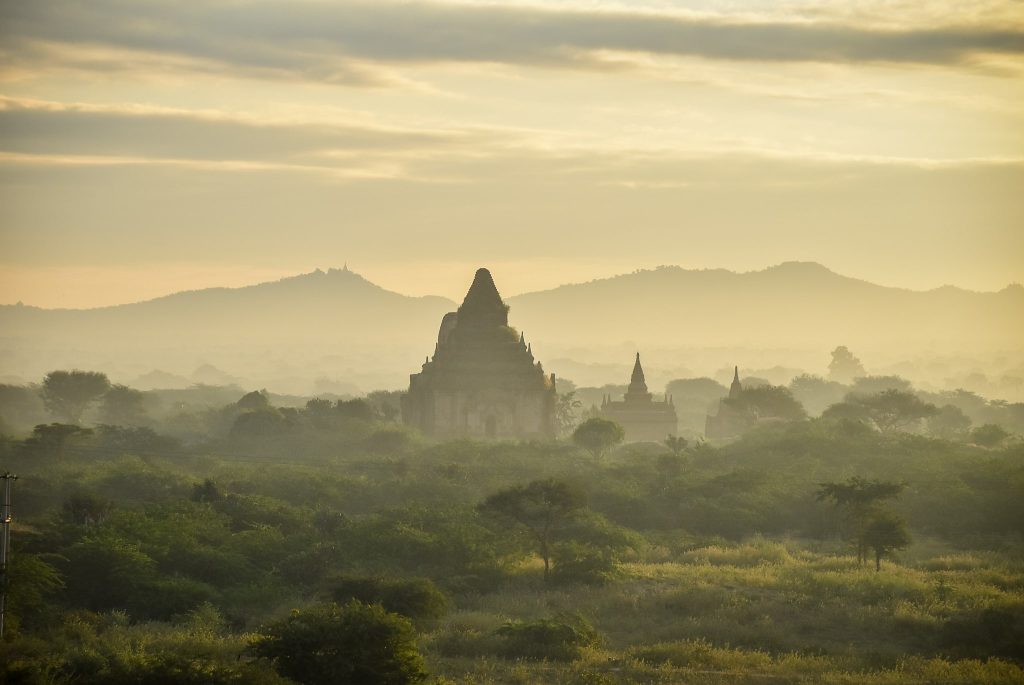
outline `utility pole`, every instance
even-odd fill
[[[7,569],[10,541],[10,526],[12,517],[11,498],[12,483],[19,477],[8,472],[4,472],[0,477],[2,481],[3,495],[3,503],[0,512],[0,523],[2,523],[2,531],[0,531],[0,640],[3,636],[5,624],[6,600],[8,581],[8,573]]]

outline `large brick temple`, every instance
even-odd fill
[[[522,335],[508,325],[508,306],[504,304],[489,271],[481,267],[477,272],[462,305],[442,318],[433,356],[426,359],[419,373],[411,374],[409,390],[402,402],[403,421],[429,435],[444,437],[464,436],[489,438],[542,439],[555,437],[555,375],[547,376]]]

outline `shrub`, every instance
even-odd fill
[[[332,594],[335,601],[344,603],[355,600],[368,604],[380,604],[388,611],[414,619],[436,619],[444,615],[448,607],[448,599],[433,582],[427,579],[391,580],[372,577],[340,577],[333,582],[334,588]]]
[[[576,542],[566,542],[557,546],[553,556],[555,564],[551,574],[551,581],[559,584],[578,583],[596,585],[602,585],[621,577],[622,573],[615,553],[611,550]]]
[[[262,627],[250,650],[258,657],[272,660],[279,673],[304,685],[404,685],[421,682],[426,678],[423,660],[416,647],[414,630],[408,619],[386,611],[379,605],[366,605],[354,600],[343,606],[336,604],[317,605],[302,611],[295,610],[290,617]]]
[[[503,651],[508,657],[540,660],[573,661],[581,658],[585,648],[596,646],[600,641],[598,632],[580,615],[573,613],[561,613],[552,618],[526,622],[509,622],[497,630],[495,634],[504,639]]]

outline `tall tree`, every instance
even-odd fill
[[[537,543],[537,550],[544,562],[544,580],[548,580],[552,545],[558,533],[567,521],[585,507],[586,501],[584,494],[565,482],[549,479],[534,481],[524,486],[514,486],[500,491],[490,496],[480,507],[481,511],[519,524],[529,531]]]
[[[48,373],[42,383],[41,394],[46,408],[57,417],[69,423],[79,423],[82,415],[88,406],[105,394],[110,388],[110,381],[104,373],[75,370],[69,371],[59,370]]]
[[[844,482],[821,482],[817,496],[818,501],[830,500],[838,507],[845,509],[850,523],[849,535],[855,544],[859,563],[865,563],[868,546],[866,533],[869,522],[877,513],[882,502],[898,497],[907,486],[907,483],[875,480],[868,480],[857,475]]]
[[[582,402],[577,398],[574,390],[564,393],[558,394],[555,409],[555,416],[557,428],[559,436],[563,436],[572,431],[578,420],[579,411],[582,406]]]
[[[831,352],[832,359],[828,366],[830,379],[841,383],[848,384],[854,379],[866,375],[865,370],[860,360],[845,346],[839,346]]]

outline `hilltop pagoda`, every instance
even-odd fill
[[[676,434],[678,427],[677,416],[672,398],[666,395],[663,401],[655,401],[647,387],[639,353],[637,353],[630,383],[622,401],[612,401],[609,395],[603,399],[601,410],[602,417],[614,421],[623,427],[626,441],[663,441],[670,435]]]
[[[411,374],[409,390],[402,400],[403,421],[429,435],[444,437],[464,436],[490,438],[543,439],[555,437],[555,374],[547,376],[523,335],[508,325],[508,306],[503,303],[488,269],[481,268],[476,273],[472,284],[460,308],[443,316],[433,356],[426,359],[419,373]]]

